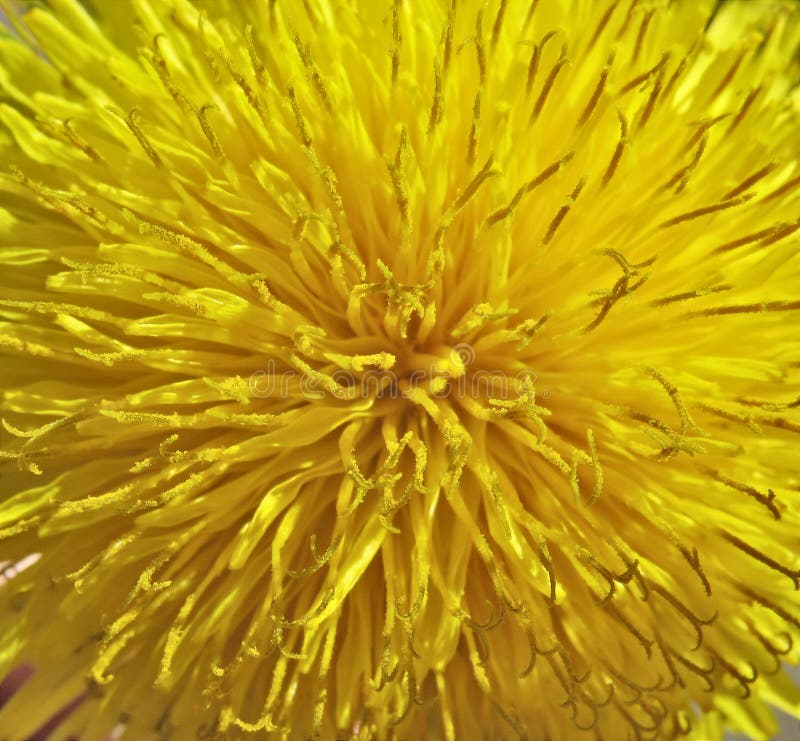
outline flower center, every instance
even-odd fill
[[[459,380],[466,378],[469,362],[475,358],[471,348],[466,353],[463,346],[450,347],[446,345],[441,345],[429,351],[410,350],[399,355],[397,368],[399,384],[404,391],[418,389],[436,397],[447,396],[452,393]]]

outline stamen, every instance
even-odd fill
[[[157,167],[163,167],[164,164],[155,149],[136,122],[139,116],[139,110],[133,107],[126,117],[122,112],[108,106],[106,106],[106,110],[122,119],[130,130],[152,163]]]
[[[329,113],[333,113],[334,108],[331,99],[316,65],[311,55],[309,46],[303,44],[298,34],[294,34],[294,44],[302,63],[308,78],[317,92],[324,106]],[[397,4],[401,1],[397,0]]]
[[[266,76],[266,69],[259,56],[255,44],[252,25],[248,24],[245,31],[251,65],[257,81],[263,87],[267,85]]]
[[[686,688],[686,684],[682,677],[678,672],[672,659],[672,652],[665,644],[660,636],[658,629],[656,628],[657,639],[656,641],[664,661],[671,674],[672,680],[671,684],[664,684],[660,680],[658,685],[662,691],[667,691],[672,689],[677,686],[681,688]]]
[[[400,25],[400,11],[402,0],[394,0],[392,8],[392,43],[390,51],[391,65],[391,81],[393,88],[397,81],[400,63],[400,55],[402,43],[402,37]]]
[[[766,202],[775,199],[779,198],[795,189],[800,183],[800,175],[789,180],[762,198],[762,202]]]
[[[384,632],[384,643],[382,657],[380,667],[380,678],[376,680],[369,679],[369,683],[372,689],[379,692],[384,688],[387,683],[393,681],[399,671],[400,665],[399,659],[391,670],[389,667],[391,658],[391,636]]]
[[[479,87],[485,83],[487,72],[486,56],[483,44],[483,36],[482,25],[484,8],[482,6],[476,14],[476,25],[475,36],[473,40],[476,52],[476,59],[478,67],[479,77]]]
[[[114,660],[124,649],[127,644],[135,635],[135,631],[132,629],[123,633],[117,638],[102,648],[90,671],[89,679],[97,686],[107,685],[113,681],[115,675],[107,672]]]
[[[639,568],[639,563],[638,559],[632,559],[625,551],[622,544],[617,538],[609,542],[623,562],[627,569],[626,574],[630,573],[636,581],[642,592],[642,600],[646,602],[649,598],[649,589],[646,581]]]
[[[595,596],[598,601],[602,604],[613,598],[616,590],[616,582],[613,574],[596,559],[593,554],[584,548],[576,548],[578,558],[588,564],[598,572],[606,582],[608,586],[608,592],[602,597]]]
[[[549,606],[555,605],[558,584],[553,563],[546,540],[537,528],[537,524],[531,515],[524,511],[518,514],[517,521],[531,536],[534,541],[536,556],[548,575],[549,592],[547,599]]]
[[[428,135],[432,134],[442,119],[444,100],[442,87],[443,83],[442,78],[442,71],[440,67],[438,58],[434,60],[434,90],[427,130]]]
[[[46,301],[24,301],[0,299],[0,306],[40,314],[65,314],[78,318],[112,324],[119,327],[124,327],[126,322],[122,319],[104,311],[83,306]]]
[[[659,228],[666,228],[713,213],[732,208],[740,205],[750,200],[752,196],[743,196],[736,198],[728,199],[712,205],[687,212],[659,224]]]
[[[668,296],[650,301],[650,305],[655,307],[667,305],[696,298],[700,298],[717,293],[733,289],[733,285],[721,285],[712,287],[705,289],[700,289],[688,291]]]
[[[218,110],[215,105],[210,103],[204,105],[195,112],[204,134],[208,140],[214,154],[219,159],[224,159],[225,155],[220,145],[216,135],[207,117],[208,110]]]
[[[488,480],[488,490],[496,510],[499,516],[504,534],[507,540],[511,541],[513,536],[511,522],[506,508],[497,474],[487,470],[483,472]]]
[[[790,224],[782,223],[777,225],[761,230],[723,244],[713,250],[710,254],[714,255],[729,251],[754,242],[761,242],[760,246],[764,246],[762,241],[778,233]]]
[[[493,706],[498,713],[514,731],[520,741],[528,741],[529,737],[523,725],[516,712],[511,712],[504,710],[491,693],[488,696]]]
[[[81,137],[76,133],[72,127],[70,118],[66,118],[62,123],[62,128],[69,141],[77,148],[93,161],[99,164],[104,164],[103,158]]]
[[[691,123],[690,125],[696,126],[695,132],[688,140],[685,147],[686,152],[690,149],[704,136],[710,131],[713,126],[729,117],[730,113],[724,113],[713,117],[707,117]]]
[[[634,697],[630,701],[624,700],[625,704],[632,705],[638,703],[644,694],[663,689],[661,676],[659,674],[656,680],[652,685],[643,685],[635,681],[628,676],[620,672],[610,665],[606,665],[608,673],[615,679],[622,684],[633,691]],[[664,649],[662,641],[657,637],[656,642],[663,653]],[[610,694],[609,702],[615,693],[612,691]]]
[[[152,46],[152,50],[146,49],[141,53],[145,60],[156,73],[164,87],[181,110],[192,110],[194,106],[184,93],[180,91],[172,80],[170,76],[168,68],[160,47],[160,40],[167,37],[162,33],[158,33],[153,37]]]
[[[759,435],[763,434],[763,430],[757,423],[755,419],[750,414],[734,412],[716,407],[705,402],[701,402],[696,405],[704,410],[728,420],[742,423],[752,431]]]
[[[800,617],[789,612],[766,597],[755,592],[747,586],[739,584],[739,588],[743,594],[772,612],[789,624],[794,626],[800,630]]]
[[[303,7],[306,14],[313,27],[316,27],[320,25],[321,21],[315,10],[311,0],[303,0]]]
[[[445,215],[448,221],[453,219],[477,192],[483,183],[490,178],[499,174],[499,171],[493,169],[493,155],[490,155],[481,169],[469,183],[448,209]]]
[[[519,349],[523,349],[531,343],[538,332],[551,317],[550,312],[537,320],[530,319],[522,322],[512,330],[515,336],[520,339]]]
[[[480,133],[481,119],[481,110],[482,92],[480,87],[476,94],[473,106],[473,114],[468,143],[467,162],[472,164],[474,161]]]
[[[669,79],[663,93],[665,99],[669,99],[675,85],[683,74],[696,51],[698,45],[694,45],[681,59]]]
[[[450,333],[453,338],[460,338],[480,328],[488,321],[500,321],[515,315],[517,312],[516,308],[505,311],[495,310],[490,303],[480,303],[467,312],[456,326]]]
[[[587,333],[593,330],[603,322],[613,307],[623,298],[632,293],[644,284],[650,276],[646,275],[636,282],[629,285],[629,278],[640,274],[634,271],[623,276],[617,280],[610,291],[604,291],[604,296],[597,301],[601,304],[601,309],[591,323],[584,328],[583,332]]]
[[[745,192],[753,185],[775,170],[778,166],[778,162],[771,162],[747,178],[739,185],[723,196],[723,200],[728,200]]]
[[[542,53],[548,41],[558,35],[558,31],[553,30],[545,34],[539,42],[533,45],[533,49],[531,59],[528,66],[526,86],[526,94],[529,95],[532,90],[535,79],[538,69]]]
[[[178,248],[212,268],[231,283],[237,286],[247,282],[246,277],[223,261],[211,254],[205,246],[191,237],[140,217],[127,209],[122,209],[123,216],[138,227],[140,233],[154,236]]]
[[[716,651],[711,651],[716,663],[724,669],[737,680],[742,688],[743,692],[741,699],[748,699],[751,695],[751,689],[749,685],[756,681],[758,677],[758,670],[751,664],[747,663],[751,670],[751,676],[747,677],[740,672],[735,666],[726,660]]]
[[[619,0],[614,0],[601,18],[587,46],[588,50],[594,49],[599,38],[607,26],[614,12],[617,8],[619,4]]]
[[[664,67],[656,75],[652,91],[642,112],[638,125],[639,129],[643,129],[649,120],[655,108],[655,104],[661,92],[664,78]]]
[[[701,679],[706,685],[707,691],[712,692],[716,686],[711,676],[714,672],[716,663],[712,657],[711,662],[711,666],[706,668],[692,662],[684,656],[675,651],[670,648],[670,653],[684,666]]]
[[[310,548],[315,564],[296,571],[287,568],[287,572],[292,578],[297,578],[315,573],[321,569],[331,558],[343,540],[344,533],[339,533],[331,542],[327,549],[320,555],[317,551],[316,547],[317,537],[315,533],[310,536]]]
[[[679,415],[681,422],[680,435],[684,436],[687,432],[689,428],[699,431],[699,429],[690,416],[681,398],[677,388],[669,382],[666,378],[653,368],[648,368],[647,371],[664,389],[667,393],[672,401]]]
[[[635,65],[637,62],[641,53],[646,33],[657,8],[651,8],[645,12],[644,17],[641,22],[637,36],[631,61],[631,65]]]
[[[652,657],[652,648],[654,641],[648,638],[627,619],[611,601],[603,602],[603,607],[607,610],[609,614],[617,620],[643,647],[648,658]]]
[[[500,4],[495,19],[492,32],[491,41],[491,48],[494,49],[498,42],[504,19],[507,7],[507,0],[500,0]]]
[[[578,127],[582,126],[587,122],[598,103],[605,87],[615,56],[613,51],[609,56],[605,65],[601,71],[600,77],[596,86],[585,108],[578,121]],[[609,17],[615,6],[612,6],[607,13]]]
[[[618,167],[623,154],[629,143],[628,136],[628,123],[622,111],[617,111],[621,129],[620,138],[602,180],[602,187],[606,187],[608,183],[614,175]]]
[[[643,741],[646,734],[652,734],[658,731],[658,722],[652,725],[648,725],[640,722],[624,709],[620,703],[616,702],[614,704],[617,709],[630,726],[636,741]]]
[[[532,20],[538,6],[540,0],[530,0],[530,5],[523,24],[523,29],[527,28]]]
[[[701,627],[710,625],[715,621],[718,615],[716,610],[711,618],[703,620],[696,615],[683,603],[664,587],[657,583],[651,582],[650,587],[651,591],[658,594],[668,602],[682,615],[690,622],[696,632],[697,638],[696,644],[692,650],[695,651],[702,645],[704,636]]]
[[[393,163],[388,164],[388,167],[394,191],[404,230],[410,226],[408,186],[404,171],[407,142],[407,128],[403,126],[400,133],[400,139],[397,151]]]
[[[633,17],[641,0],[631,0],[628,11],[620,28],[615,39],[620,40],[625,35]]]
[[[745,57],[750,51],[749,49],[745,47],[740,52],[735,60],[716,88],[711,94],[708,99],[708,104],[712,103],[732,82]]]
[[[753,634],[759,642],[767,651],[774,660],[774,669],[769,672],[762,671],[762,673],[773,675],[781,671],[782,667],[782,658],[790,653],[794,645],[793,637],[787,632],[783,632],[777,635],[785,640],[786,644],[786,648],[780,648],[769,641],[755,626],[749,619],[746,623],[751,634]]]
[[[529,641],[531,657],[528,664],[519,675],[521,679],[529,676],[535,667],[537,657],[541,655],[544,656],[555,652],[559,649],[557,645],[546,651],[539,648],[534,632],[531,626],[531,618],[523,613],[523,623],[525,631]]]
[[[762,239],[759,246],[762,247],[768,246],[777,242],[794,233],[800,229],[800,218],[798,220],[792,223],[782,224],[770,235]]]
[[[560,209],[548,227],[543,240],[543,246],[549,245],[557,230],[569,212],[585,186],[586,182],[586,178],[582,177],[578,182],[572,192],[568,197],[565,203]]]
[[[248,103],[258,116],[264,126],[268,126],[268,119],[266,111],[258,95],[249,84],[244,76],[235,69],[232,62],[229,57],[226,55],[222,57],[226,68],[229,74],[245,96]]]
[[[566,43],[562,48],[558,59],[552,68],[544,83],[533,109],[530,120],[532,122],[536,120],[543,109],[549,95],[554,85],[556,79],[561,70],[566,66],[570,64],[570,60],[566,56],[567,48]]]
[[[762,89],[760,85],[751,90],[747,96],[729,125],[726,134],[729,135],[738,127],[746,116]]]
[[[674,186],[677,186],[674,193],[679,194],[685,189],[692,174],[699,163],[707,147],[709,136],[707,131],[702,134],[696,151],[692,159],[687,165],[676,172],[661,189],[668,190]]]
[[[277,0],[268,0],[268,11],[271,31],[275,32],[277,29]]]
[[[769,411],[777,412],[800,407],[800,397],[792,401],[788,402],[778,403],[741,397],[736,400],[742,404],[750,406],[756,406]]]
[[[288,88],[288,95],[291,107],[295,120],[296,125],[300,134],[301,141],[306,148],[311,148],[312,144],[312,139],[309,133],[304,119],[299,107],[294,87],[290,85]]]
[[[772,312],[795,311],[800,310],[800,301],[772,301],[762,303],[752,304],[721,306],[708,309],[691,312],[687,314],[687,318],[691,318],[711,316],[717,315],[718,316]]]
[[[200,44],[214,83],[221,83],[221,77],[214,50],[209,43],[206,37],[205,30],[205,25],[207,21],[207,11],[204,9],[199,12],[197,27],[197,32],[200,39]]]
[[[0,541],[19,535],[37,526],[41,521],[41,516],[37,515],[32,517],[20,520],[13,525],[4,528],[0,528]]]
[[[726,531],[720,530],[721,536],[726,540],[751,557],[768,567],[790,578],[796,590],[800,591],[800,569],[792,569],[781,564],[764,553],[760,550],[750,545],[736,536]]]
[[[21,340],[18,338],[0,334],[0,348],[7,348],[37,357],[47,358],[51,358],[55,357],[55,353],[49,348],[42,345]]]
[[[652,68],[637,76],[621,87],[617,94],[620,97],[642,84],[646,82],[654,75],[660,71],[667,63],[670,56],[669,52],[665,52],[662,56],[658,63],[653,66]]]
[[[690,552],[683,544],[679,542],[675,535],[674,540],[679,550],[702,582],[706,595],[711,596],[712,592],[710,583],[701,565],[698,551],[695,546]]]
[[[564,156],[546,168],[531,180],[521,186],[516,192],[514,196],[507,206],[497,210],[488,216],[485,222],[486,226],[491,226],[511,215],[524,197],[556,174],[562,171],[575,155],[574,151],[568,153]]]
[[[326,610],[328,606],[332,601],[335,595],[335,587],[331,587],[323,595],[316,608],[311,608],[306,614],[294,619],[288,620],[283,616],[278,616],[276,622],[283,627],[290,626],[304,626],[317,620]]]
[[[592,466],[594,471],[595,483],[592,494],[587,502],[587,506],[591,506],[601,495],[604,481],[602,468],[601,468],[593,433],[591,429],[587,429],[587,440],[589,448]]]
[[[442,75],[446,78],[448,73],[451,59],[454,28],[455,22],[455,15],[457,0],[452,0],[448,10],[448,16],[443,36]]]
[[[325,639],[319,666],[318,678],[322,689],[313,711],[313,716],[312,730],[314,737],[319,737],[322,724],[324,711],[328,696],[328,691],[325,680],[326,680],[331,666],[336,635],[337,622],[334,621],[328,630]]]

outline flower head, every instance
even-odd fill
[[[0,672],[29,661],[37,672],[0,712],[0,731],[22,739],[62,706],[80,699],[59,729],[98,740],[117,724],[132,739],[274,737],[612,739],[718,735],[726,724],[760,737],[772,731],[768,702],[798,711],[798,692],[780,671],[782,660],[798,661],[800,601],[798,435],[800,431],[798,65],[800,14],[792,2],[505,0],[239,2],[186,0],[54,1],[13,18],[17,31],[0,39],[0,343],[3,349],[0,555],[28,566],[0,588]]]

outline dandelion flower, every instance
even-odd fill
[[[719,736],[726,725],[760,739],[773,732],[772,705],[799,713],[800,695],[781,667],[800,658],[800,300],[800,64],[800,11],[794,2],[683,0],[262,0],[51,1],[23,12],[4,3],[15,31],[0,37],[0,342],[3,346],[0,559],[26,566],[0,588],[0,674],[30,664],[36,672],[0,711],[3,737],[24,739],[65,706],[57,734],[102,740],[112,727],[130,739],[247,738],[639,739]]]

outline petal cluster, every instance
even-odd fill
[[[720,736],[725,725],[759,738],[774,732],[771,704],[798,713],[800,695],[781,667],[800,658],[800,299],[800,61],[800,11],[794,2],[685,0],[263,0],[121,0],[107,3],[49,0],[47,8],[6,9],[14,30],[0,36],[0,333],[3,442],[0,448],[0,561],[26,566],[0,586],[0,675],[26,662],[37,671],[0,710],[0,735],[22,740],[67,705],[57,733],[102,740],[113,727],[125,738],[408,738],[649,739]]]

